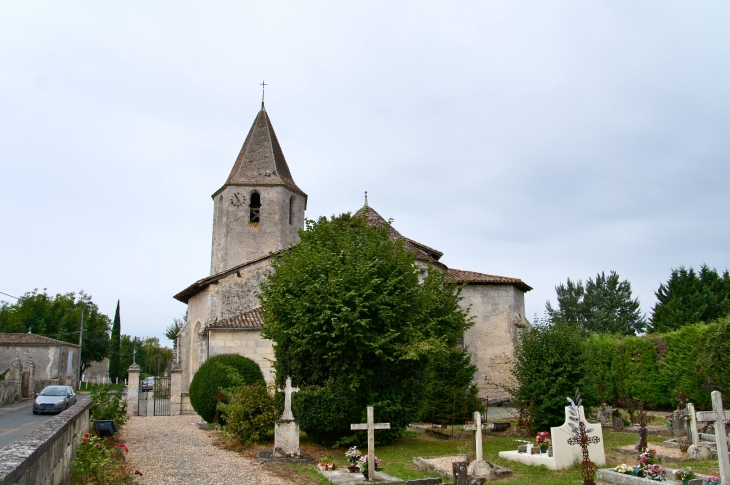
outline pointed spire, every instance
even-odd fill
[[[282,185],[306,197],[305,193],[296,185],[292,177],[271,123],[262,100],[262,108],[257,115],[227,180],[225,185],[269,186]]]

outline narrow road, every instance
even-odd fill
[[[33,400],[27,400],[19,403],[4,407],[0,407],[0,448],[6,447],[39,427],[46,421],[57,414],[44,414],[36,415],[32,414],[32,410]],[[78,400],[88,399],[88,396],[78,395]]]

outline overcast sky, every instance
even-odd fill
[[[526,295],[526,317],[541,314],[557,283],[613,270],[629,282],[648,315],[655,302],[654,292],[674,267],[707,264],[723,271],[730,266],[730,192],[728,188],[730,141],[730,5],[726,2],[613,1],[533,2],[376,1],[290,2],[38,2],[6,0],[0,3],[0,291],[17,296],[36,287],[53,293],[85,290],[109,316],[120,298],[123,334],[163,337],[164,328],[186,309],[171,296],[209,273],[214,192],[224,183],[260,106],[262,80],[266,80],[266,106],[296,183],[309,195],[309,219],[360,209],[366,189],[372,206],[408,237],[442,251],[449,267],[520,278],[535,289]]]

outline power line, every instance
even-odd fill
[[[17,300],[19,299],[19,298],[9,294],[2,292],[0,292],[0,294],[7,296],[8,296]]]

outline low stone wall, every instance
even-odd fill
[[[3,406],[14,403],[19,400],[18,391],[18,382],[15,380],[2,380],[0,383],[0,406]]]
[[[69,465],[73,458],[78,447],[78,437],[89,431],[90,423],[89,410],[92,402],[85,399],[48,421],[25,437],[0,450],[0,485],[51,485],[66,484],[70,479]]]

